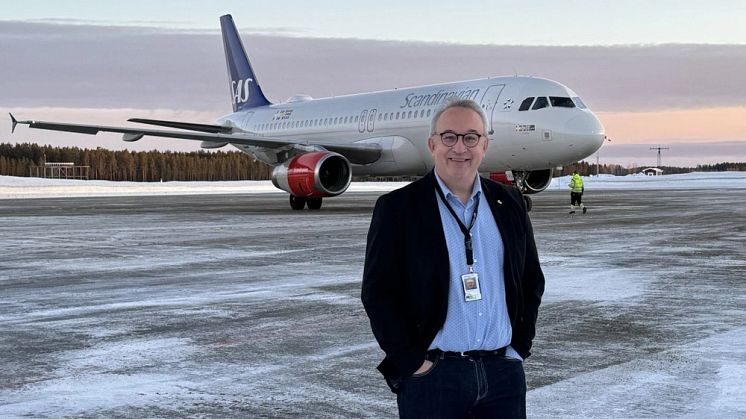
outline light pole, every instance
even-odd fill
[[[657,150],[657,163],[656,167],[660,168],[661,164],[662,166],[661,155],[661,150],[667,150],[670,148],[666,147],[662,147],[658,146],[659,147],[650,147],[650,150]]]

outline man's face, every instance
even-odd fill
[[[438,174],[447,184],[464,182],[470,184],[474,180],[479,166],[483,160],[488,144],[487,137],[481,137],[477,145],[471,148],[466,147],[461,136],[454,146],[448,147],[443,144],[439,134],[445,131],[452,131],[457,134],[475,133],[481,135],[485,135],[483,122],[479,114],[473,110],[467,108],[455,107],[449,109],[442,114],[436,124],[436,134],[431,136],[428,140],[428,145]]]

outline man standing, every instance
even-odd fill
[[[584,186],[583,181],[581,177],[577,171],[573,171],[573,174],[570,181],[568,185],[571,190],[571,202],[569,214],[575,214],[575,205],[579,206],[582,210],[583,215],[587,212],[587,209],[582,202],[582,196],[584,192]]]
[[[386,356],[378,368],[397,397],[400,416],[404,418],[525,417],[525,379],[522,362],[530,353],[538,310],[544,289],[544,277],[540,267],[531,225],[521,194],[516,190],[479,177],[477,171],[488,147],[487,120],[480,106],[472,100],[456,100],[448,103],[434,115],[428,145],[436,168],[421,179],[378,198],[369,229],[362,289],[362,300],[370,320],[373,333]]]

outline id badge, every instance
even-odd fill
[[[472,301],[481,300],[482,298],[479,282],[478,275],[475,271],[461,276],[464,293],[465,297],[465,301]]]

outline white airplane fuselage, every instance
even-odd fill
[[[249,132],[270,137],[283,137],[301,144],[322,140],[329,143],[376,144],[382,148],[381,159],[371,164],[351,164],[353,175],[423,175],[434,166],[426,143],[430,133],[432,116],[448,97],[471,98],[482,106],[488,119],[491,142],[480,168],[482,172],[542,170],[572,163],[591,155],[601,146],[604,138],[604,129],[597,117],[587,107],[557,107],[549,105],[540,109],[519,111],[519,104],[528,97],[545,97],[578,98],[575,93],[560,83],[540,78],[515,76],[491,78],[318,99],[302,96],[296,96],[284,102],[229,114],[216,121],[221,125],[228,124]],[[266,153],[264,148],[250,145],[235,145],[241,150],[269,164],[278,164],[276,153]]]

